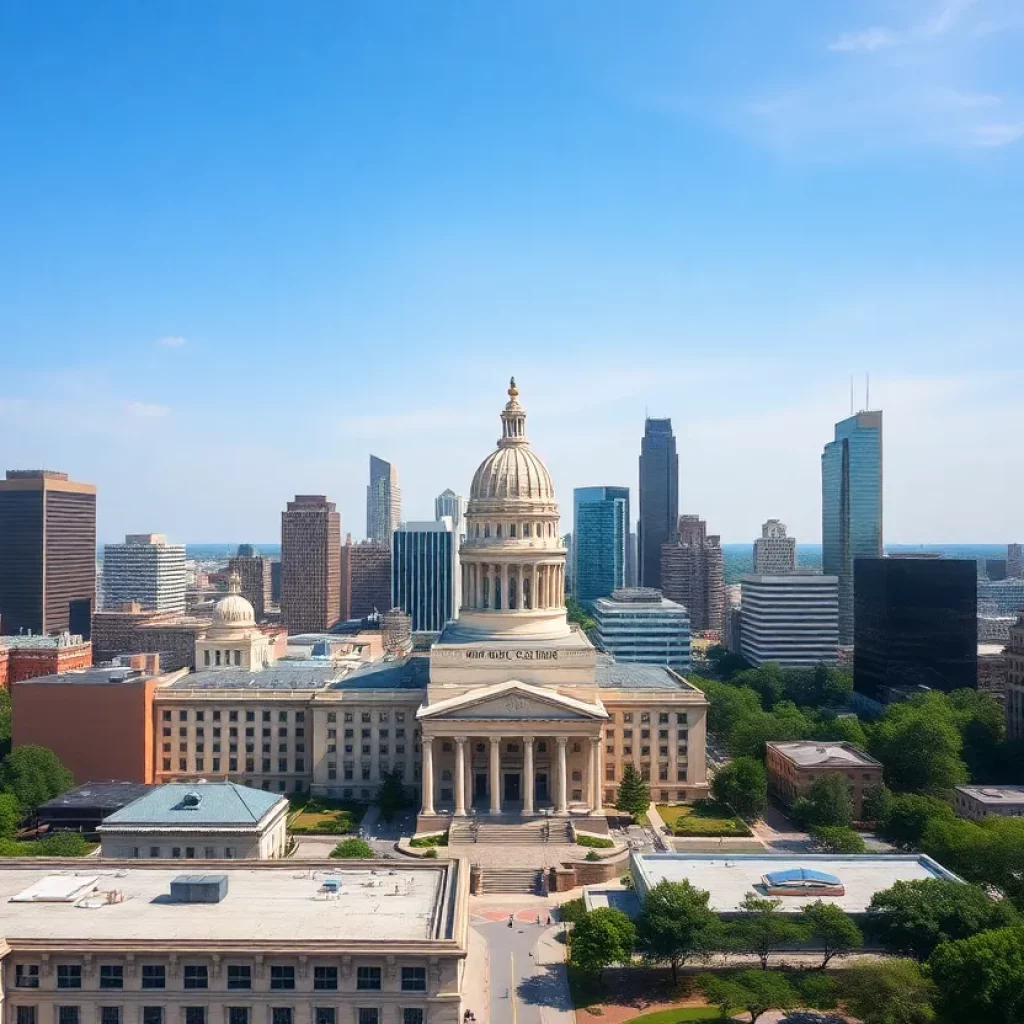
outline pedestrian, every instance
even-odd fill
[[[550,914],[548,914],[547,919],[547,924],[549,927],[552,923],[552,920]]]
[[[541,925],[541,917],[538,913],[536,920],[536,923],[539,928]]]
[[[514,920],[514,915],[510,913],[507,924],[508,928],[513,928]]]

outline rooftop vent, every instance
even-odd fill
[[[170,887],[170,894],[172,901],[179,903],[219,903],[226,897],[228,886],[228,875],[181,875],[172,880]]]
[[[199,808],[202,798],[201,794],[195,791],[190,791],[183,795],[178,805],[179,809],[190,810],[195,810]]]

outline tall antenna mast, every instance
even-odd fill
[[[865,372],[865,386],[866,390],[865,401],[865,406],[866,410],[870,409],[870,376],[869,372]]]

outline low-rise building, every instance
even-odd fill
[[[964,785],[956,787],[955,806],[957,814],[962,817],[978,820],[990,815],[1011,816],[1024,816],[1024,786],[1016,785],[982,786]]]
[[[768,742],[766,761],[770,792],[788,806],[798,797],[806,794],[807,789],[815,779],[828,774],[838,774],[846,780],[850,794],[854,818],[860,818],[864,791],[883,782],[881,763],[863,751],[846,742],[808,740]]]
[[[838,578],[805,571],[776,574],[747,574],[741,580],[740,654],[751,664],[757,666],[769,662],[792,668],[809,668],[821,663],[833,664],[837,661],[839,632]]]
[[[93,646],[80,635],[65,632],[54,636],[28,635],[0,636],[0,685],[9,688],[12,683],[41,676],[78,670],[91,666],[93,662]]]
[[[210,624],[209,617],[195,617],[168,611],[145,611],[136,601],[94,613],[92,624],[92,637],[95,661],[99,663],[112,660],[121,655],[154,652],[159,654],[164,671],[174,671],[183,668],[195,668],[196,641],[205,634]]]
[[[286,823],[290,804],[285,797],[225,781],[205,783],[170,783],[157,787],[126,806],[106,817],[97,830],[101,840],[101,856],[114,858],[255,859],[283,858],[287,844]]]
[[[4,1021],[26,1024],[444,1024],[459,1024],[463,1017],[462,995],[467,947],[468,868],[459,860],[397,865],[393,862],[305,862],[301,871],[288,861],[206,864],[193,875],[181,875],[181,864],[122,862],[68,872],[22,859],[0,863],[0,901],[4,905],[0,941]]]
[[[100,824],[106,817],[149,792],[152,787],[144,783],[114,780],[88,782],[73,788],[39,805],[35,813],[36,821],[42,826],[57,829],[94,833]]]
[[[615,656],[621,662],[663,665],[679,670],[688,670],[691,663],[690,618],[685,607],[663,597],[660,591],[649,588],[628,588],[614,591],[611,596],[598,598],[594,603],[594,618],[597,625],[595,641],[597,645]]]
[[[979,643],[977,649],[977,658],[978,668],[977,687],[979,691],[988,692],[998,699],[1003,700],[1005,696],[1007,659],[1004,643]]]

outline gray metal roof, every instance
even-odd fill
[[[41,816],[57,808],[95,809],[100,810],[119,809],[137,800],[154,788],[149,784],[118,780],[107,780],[86,783],[69,790],[38,806],[37,811]]]
[[[599,687],[632,690],[685,690],[696,691],[696,688],[674,673],[668,667],[634,663],[617,662],[609,654],[599,654],[597,659],[596,680]]]
[[[334,684],[332,689],[425,689],[429,681],[429,657],[424,655],[414,655],[394,660],[382,660],[365,666]]]
[[[327,688],[347,671],[347,666],[319,663],[291,663],[280,661],[261,670],[229,669],[200,671],[184,676],[169,685],[165,690],[227,690],[238,689],[261,690],[315,690]]]
[[[219,825],[255,825],[276,805],[286,799],[280,795],[242,786],[232,782],[170,783],[160,786],[107,817],[102,824],[121,828],[141,825],[196,826],[212,827]]]

